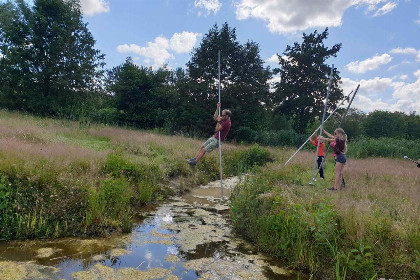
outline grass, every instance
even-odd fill
[[[344,173],[347,183],[347,187],[334,193],[325,189],[333,186],[334,165],[331,159],[327,159],[326,172],[326,180],[318,180],[313,187],[309,185],[312,169],[314,154],[306,151],[299,153],[288,166],[283,164],[294,151],[285,149],[279,150],[270,150],[276,160],[258,173],[236,188],[232,198],[231,213],[235,230],[258,245],[263,250],[286,260],[290,266],[309,272],[316,278],[326,275],[336,279],[375,279],[381,277],[396,279],[418,279],[420,271],[420,176],[419,169],[412,163],[402,160],[378,158],[358,159],[349,158]]]
[[[374,279],[380,277],[396,279],[417,279],[420,272],[420,172],[412,162],[397,159],[377,158],[355,159],[357,148],[351,152],[344,171],[347,187],[341,191],[329,192],[325,188],[333,186],[334,163],[329,156],[326,163],[326,179],[316,181],[314,186],[309,186],[314,156],[314,152],[302,151],[285,167],[284,163],[295,150],[288,148],[268,148],[223,144],[224,176],[240,174],[252,167],[269,163],[262,168],[253,168],[253,174],[236,187],[232,195],[231,213],[234,230],[249,239],[262,250],[284,259],[290,266],[312,274],[316,279],[326,274],[328,279]],[[161,135],[150,132],[99,125],[82,126],[76,122],[37,118],[22,114],[0,111],[0,239],[15,239],[91,235],[101,235],[116,231],[131,231],[131,217],[137,206],[158,202],[167,196],[219,178],[218,154],[214,152],[205,156],[195,168],[188,167],[184,159],[193,156],[203,140]]]
[[[88,125],[74,122],[34,117],[23,114],[5,111],[0,112],[0,239],[15,239],[91,235],[101,235],[116,231],[131,231],[131,217],[138,206],[159,202],[162,198],[175,193],[184,192],[191,188],[218,178],[218,153],[210,153],[195,169],[188,166],[184,159],[193,156],[204,140],[188,139],[175,136],[165,136],[150,132],[99,125]],[[225,176],[233,175],[255,165],[264,164],[269,158],[269,152],[257,146],[249,147],[223,144],[224,156]]]

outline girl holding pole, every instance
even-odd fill
[[[320,136],[318,140],[330,142],[335,142],[334,148],[334,152],[336,155],[335,160],[336,164],[335,169],[335,180],[334,187],[327,190],[338,190],[341,185],[343,177],[343,172],[346,161],[346,156],[345,154],[347,150],[347,146],[346,144],[347,140],[347,136],[342,128],[338,128],[334,131],[334,135],[332,135],[323,129],[323,132],[329,137],[327,138]]]

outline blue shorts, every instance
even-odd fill
[[[335,162],[344,163],[346,163],[346,155],[344,154],[338,154],[337,156],[336,154]]]

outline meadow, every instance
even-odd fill
[[[0,239],[6,240],[13,239],[40,238],[71,236],[97,236],[117,232],[129,232],[132,227],[132,221],[137,208],[150,204],[158,203],[166,197],[187,191],[191,188],[219,178],[218,153],[207,155],[198,166],[192,168],[186,163],[185,159],[193,156],[203,141],[174,136],[167,136],[151,132],[51,119],[43,119],[23,114],[0,111]],[[246,166],[261,165],[269,160],[269,151],[255,146],[251,147],[235,146],[227,144],[222,146],[224,151],[224,177],[237,174],[245,171]]]
[[[400,159],[370,157],[365,145],[349,143],[349,159],[345,169],[346,187],[339,191],[332,192],[325,189],[333,185],[334,163],[329,155],[326,164],[326,180],[318,179],[313,186],[309,185],[314,157],[314,146],[302,151],[285,167],[284,163],[293,153],[295,148],[273,148],[254,145],[235,145],[227,143],[223,145],[224,177],[246,173],[250,174],[233,190],[231,201],[231,216],[233,229],[270,255],[282,258],[289,267],[300,270],[318,279],[375,279],[382,277],[397,279],[418,279],[420,268],[420,170],[411,162]],[[158,203],[169,196],[183,193],[201,184],[205,184],[219,177],[217,152],[209,153],[194,169],[187,165],[185,159],[193,156],[203,140],[161,134],[157,131],[144,131],[87,123],[34,117],[20,113],[0,111],[0,240],[73,236],[100,236],[118,232],[130,232],[134,216],[138,214],[142,206]],[[398,152],[390,149],[390,157],[400,157]],[[367,143],[375,147],[375,140]]]
[[[309,185],[314,157],[314,152],[302,151],[285,167],[284,163],[293,152],[289,149],[269,149],[275,159],[254,176],[250,177],[237,187],[231,197],[231,213],[234,229],[257,245],[263,251],[283,259],[291,266],[313,275],[315,279],[377,279],[382,277],[386,279],[418,279],[420,272],[420,171],[414,163],[400,159],[374,158],[356,159],[349,156],[344,173],[347,185],[339,191],[328,191],[327,187],[333,187],[334,165],[331,154],[326,163],[326,180],[318,179],[313,186]]]

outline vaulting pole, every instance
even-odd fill
[[[223,198],[223,179],[222,181],[223,176],[222,167],[221,148],[221,135],[220,130],[218,134],[219,146],[219,165],[220,175],[221,193],[221,198]],[[219,82],[218,91],[218,102],[221,103],[221,95],[220,91],[221,87],[220,70],[220,51],[219,49],[218,56],[218,78]],[[221,115],[221,108],[220,106],[218,112],[220,118]]]
[[[319,126],[309,137],[299,148],[286,162],[285,165],[287,165],[290,161],[305,145],[314,134],[318,131],[321,126]],[[346,100],[348,100],[349,96],[353,93],[351,92],[347,97],[340,102],[340,103],[334,110],[325,120],[324,122],[326,122],[339,108],[344,102]]]
[[[352,97],[344,114],[342,117],[342,118],[338,127],[341,127],[341,124],[344,122],[345,118],[347,115],[351,105],[359,89],[360,85],[359,83]]]
[[[350,101],[349,102],[348,106],[345,112],[341,118],[340,122],[338,125],[338,127],[341,127],[341,124],[344,122],[345,118],[347,115],[353,101],[359,89],[360,85],[359,83]],[[329,145],[326,150],[325,155],[321,164],[318,170],[318,171],[323,167],[328,153],[330,148],[330,145]],[[315,174],[315,179],[317,176],[317,174]],[[350,97],[350,96],[352,92],[351,92],[348,97]]]
[[[330,92],[332,82],[334,65],[332,65],[330,74],[326,97],[325,102],[323,115],[321,124],[320,129],[320,136],[322,135],[323,125],[324,125],[325,117],[327,109],[328,100]],[[316,166],[318,158],[318,153],[320,144],[320,140],[318,139],[317,143],[317,147],[315,157],[313,168],[310,185],[314,184],[313,183]]]

